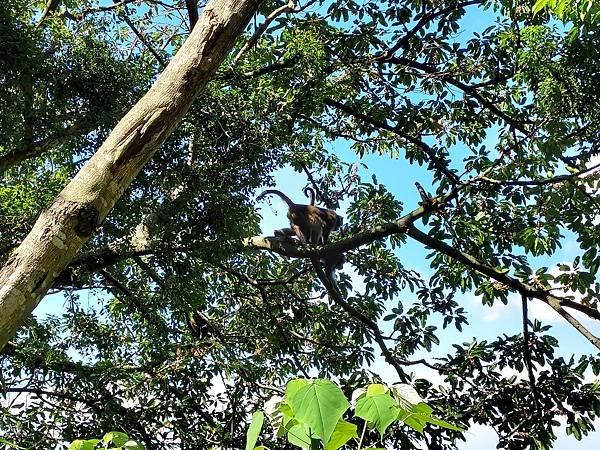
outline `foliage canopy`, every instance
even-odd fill
[[[502,449],[550,448],[558,426],[579,439],[591,430],[600,412],[600,382],[591,380],[600,373],[600,340],[586,324],[600,319],[598,271],[600,267],[599,186],[600,94],[598,87],[600,40],[596,7],[589,2],[504,0],[310,1],[263,1],[258,17],[172,135],[140,173],[98,231],[58,279],[45,303],[53,313],[32,316],[0,355],[3,404],[0,416],[0,439],[27,448],[48,448],[118,429],[148,448],[243,448],[250,415],[293,377],[335,379],[346,395],[356,387],[382,381],[376,367],[385,360],[394,381],[410,382],[441,419],[467,429],[475,423],[493,426]],[[0,258],[4,264],[40,214],[101,144],[116,122],[146,91],[189,34],[197,1],[123,0],[112,4],[90,0],[8,2],[0,2]],[[290,243],[269,251],[260,234],[255,192],[274,183],[277,168],[289,167],[316,189],[324,205],[344,208],[346,236],[334,236],[349,261],[339,276],[342,297],[326,291],[307,258],[290,258]],[[523,334],[509,335],[499,329],[495,340],[452,341],[453,352],[436,359],[423,356],[446,340],[445,328],[463,329],[470,316],[464,300],[472,292],[486,305],[521,301],[525,310],[531,299],[547,303],[588,346],[569,358],[550,326],[531,316]],[[423,423],[422,434],[397,422],[367,432],[363,441],[374,447],[452,449],[464,438],[460,431]],[[411,168],[392,186],[383,186],[359,158]],[[402,250],[415,244],[428,253],[430,271],[421,274]],[[347,417],[321,423],[326,438]],[[426,187],[420,201],[414,181]],[[570,245],[569,260],[561,248]]]

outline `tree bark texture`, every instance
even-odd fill
[[[144,165],[170,134],[187,110],[200,90],[204,88],[243,31],[260,4],[260,0],[212,0],[205,8],[192,33],[145,96],[125,115],[96,153],[40,216],[31,231],[0,271],[0,350],[9,341],[25,318],[37,305],[63,269],[94,232]]]

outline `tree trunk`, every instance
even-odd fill
[[[188,109],[196,96],[214,74],[257,9],[261,0],[213,0],[204,8],[203,13],[190,36],[148,92],[123,118],[97,152],[40,216],[29,234],[0,271],[0,350],[9,341],[25,318],[37,305],[63,269],[94,232],[144,165],[166,139]]]

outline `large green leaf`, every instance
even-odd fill
[[[285,399],[288,404],[290,404],[290,398],[294,396],[301,388],[306,386],[309,384],[309,380],[299,378],[297,379],[293,379],[289,381],[286,385],[285,395]]]
[[[305,425],[301,424],[296,424],[289,429],[287,436],[289,442],[304,449],[310,448],[311,444],[311,438],[309,435]]]
[[[422,433],[427,422],[438,426],[456,431],[464,431],[463,429],[431,415],[433,408],[422,402],[408,409],[401,408],[399,413],[397,419],[419,432]]]
[[[377,394],[369,396],[367,392],[367,395],[357,401],[355,415],[366,420],[371,424],[377,428],[382,438],[387,427],[397,418],[399,410],[395,400],[388,394]]]
[[[407,425],[420,433],[422,433],[425,426],[427,422],[423,414],[415,413],[409,410],[405,409],[401,409],[397,417],[398,420],[403,422]]]
[[[338,421],[350,405],[341,390],[335,384],[328,380],[318,379],[310,382],[296,391],[293,395],[288,396],[286,389],[286,396],[296,418],[301,422],[309,426],[313,435],[321,439],[325,442],[328,442]]]
[[[324,444],[324,450],[335,450],[341,447],[352,438],[356,438],[358,437],[356,425],[340,419],[337,424],[333,432],[329,441]]]
[[[369,396],[379,395],[386,394],[389,390],[385,385],[377,383],[373,383],[375,384],[370,384],[367,388],[366,395]]]
[[[116,447],[120,447],[124,445],[129,441],[129,436],[123,432],[111,431],[113,432],[106,433],[103,438],[104,444],[111,443]]]
[[[254,448],[263,425],[265,416],[261,411],[257,411],[253,414],[251,423],[247,431],[246,436],[246,443],[245,450],[251,450]]]

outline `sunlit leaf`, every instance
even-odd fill
[[[315,436],[321,438],[325,443],[329,440],[334,429],[338,421],[350,406],[342,392],[335,384],[328,380],[319,379],[314,380],[298,389],[288,397],[286,390],[286,396],[293,411],[296,418],[301,422],[307,425]]]
[[[399,410],[394,399],[388,394],[378,394],[371,396],[368,395],[358,400],[356,406],[355,415],[366,420],[378,430],[382,438],[387,428],[397,417]]]
[[[252,420],[246,434],[246,443],[245,450],[251,450],[254,448],[263,425],[265,416],[261,411],[257,411],[253,413]]]

